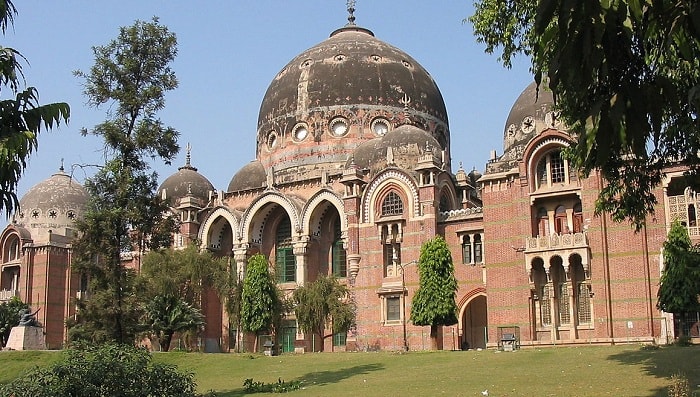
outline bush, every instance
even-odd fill
[[[674,345],[684,347],[691,346],[692,344],[691,337],[686,335],[682,335],[678,337],[677,337],[675,341],[674,340]]]
[[[14,296],[8,301],[0,303],[0,347],[4,347],[8,340],[12,328],[18,325],[20,321],[20,311],[24,309],[29,310],[29,306],[21,301],[18,297]]]
[[[243,384],[245,392],[249,394],[258,393],[284,393],[300,389],[301,387],[301,381],[297,380],[286,382],[279,378],[277,383],[266,383],[258,381],[255,381],[251,378],[247,378]]]
[[[79,347],[66,350],[62,359],[48,368],[37,368],[7,384],[0,388],[0,397],[47,397],[60,396],[83,397],[104,397],[111,396],[132,397],[196,397],[196,386],[192,374],[178,372],[174,366],[160,363],[152,363],[150,354],[147,350],[124,345],[107,344],[97,347],[83,348]]]
[[[691,396],[689,383],[688,379],[684,376],[680,374],[674,374],[671,378],[671,384],[669,387],[668,393],[669,397],[689,397]]]

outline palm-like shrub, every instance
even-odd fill
[[[146,305],[145,310],[146,324],[149,328],[157,337],[162,351],[168,351],[172,340],[173,335],[177,332],[191,331],[200,329],[204,324],[204,317],[200,310],[189,304],[179,297],[172,295],[157,295]]]

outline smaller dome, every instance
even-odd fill
[[[469,172],[468,176],[473,186],[476,186],[476,182],[482,177],[482,174],[475,168],[473,168],[472,171]]]
[[[33,229],[51,229],[58,233],[61,228],[72,227],[76,219],[82,217],[89,195],[82,185],[65,173],[63,167],[49,178],[35,185],[21,198],[19,211],[16,215],[17,224]]]
[[[197,172],[197,168],[191,166],[190,159],[190,150],[188,146],[185,166],[180,167],[177,172],[170,176],[162,183],[158,189],[159,196],[165,200],[171,205],[176,205],[179,200],[188,195],[198,199],[204,202],[208,201],[210,192],[214,190],[213,186],[207,178]]]
[[[547,128],[553,128],[556,120],[553,114],[553,107],[554,101],[551,91],[542,83],[538,89],[537,85],[534,81],[523,91],[514,103],[508,116],[504,129],[504,155],[519,146],[523,147],[535,136]]]
[[[228,192],[240,191],[260,188],[266,186],[267,175],[264,168],[260,161],[254,160],[242,167],[232,178],[228,186]]]
[[[406,170],[414,170],[421,156],[430,150],[436,160],[440,161],[441,153],[441,147],[439,143],[430,133],[415,126],[406,124],[399,127],[381,137],[375,138],[365,142],[354,151],[353,158],[346,163],[346,168],[350,166],[350,162],[354,161],[357,167],[361,169],[370,168],[370,175],[375,175],[391,164]]]
[[[468,178],[467,174],[464,169],[461,162],[460,161],[459,167],[455,175],[455,178],[458,184],[466,184]]]

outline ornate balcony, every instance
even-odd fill
[[[549,251],[575,249],[582,248],[588,248],[588,243],[585,231],[580,233],[558,234],[554,234],[545,236],[531,237],[526,237],[525,244],[525,253],[529,254]]]

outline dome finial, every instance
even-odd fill
[[[65,169],[64,168],[64,158],[61,158],[61,164],[59,170],[62,174],[63,173]]]
[[[347,26],[354,26],[355,24],[355,15],[354,17],[355,5],[356,1],[354,0],[347,0],[347,10],[349,15],[348,16],[348,22]]]
[[[404,104],[403,115],[404,118],[402,123],[405,124],[411,124],[411,121],[409,117],[409,105],[411,102],[411,98],[404,92],[403,98],[399,99],[399,103]]]
[[[186,146],[186,160],[185,165],[178,168],[178,170],[182,170],[184,169],[191,170],[196,172],[197,168],[192,166],[191,163],[191,144],[188,142]]]

